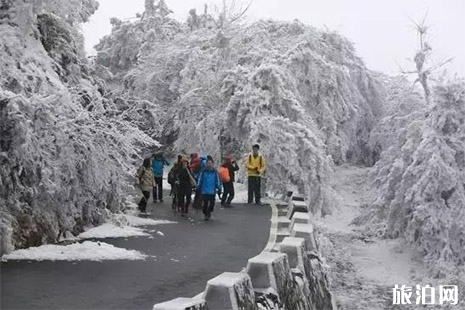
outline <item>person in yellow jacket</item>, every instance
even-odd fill
[[[262,155],[258,153],[260,147],[256,143],[252,148],[253,152],[247,156],[246,160],[246,164],[248,179],[248,204],[251,204],[255,195],[255,204],[261,204],[261,197],[260,193],[261,187],[261,178],[266,168],[266,163]]]

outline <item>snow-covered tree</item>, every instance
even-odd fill
[[[131,124],[136,117],[122,110],[111,97],[104,96],[106,92],[104,83],[93,78],[90,67],[82,56],[82,46],[76,43],[78,22],[85,21],[96,8],[96,2],[85,0],[72,0],[65,5],[63,1],[2,1],[2,22],[0,26],[1,59],[0,92],[0,181],[1,254],[14,249],[57,241],[61,236],[82,233],[84,226],[99,224],[107,218],[110,212],[119,211],[122,205],[122,194],[129,183],[120,181],[133,174],[134,160],[139,158],[143,147],[157,143]]]
[[[167,39],[155,35],[155,40],[147,42],[137,57],[126,64],[123,87],[118,90],[123,96],[137,97],[158,104],[164,133],[175,139],[174,150],[181,152],[199,151],[211,154],[219,158],[221,154],[230,153],[242,158],[254,142],[261,142],[263,151],[270,161],[267,177],[270,188],[279,191],[289,184],[283,184],[283,180],[289,180],[312,197],[312,203],[319,212],[327,213],[330,208],[327,204],[329,171],[333,162],[338,164],[347,161],[373,164],[373,153],[368,142],[371,130],[379,117],[382,97],[378,92],[377,79],[367,70],[349,42],[337,33],[323,31],[295,22],[260,21],[250,25],[228,18],[228,26],[212,27],[202,25],[203,17],[192,10],[187,25],[180,25],[177,32]],[[127,54],[119,50],[116,38],[121,33],[116,29],[96,47],[102,52],[110,51],[115,60]],[[127,25],[128,29],[145,28],[144,19]],[[302,138],[282,139],[300,130],[304,132]],[[116,67],[115,62],[107,62],[103,59],[97,63],[112,68]],[[228,16],[243,16],[230,13],[236,10],[225,8]],[[303,158],[292,156],[287,150],[293,150]]]
[[[462,80],[437,86],[432,91],[431,105],[420,114],[410,115],[412,122],[399,132],[399,141],[388,148],[382,155],[376,166],[376,183],[380,195],[376,203],[389,208],[386,230],[386,235],[392,237],[405,236],[407,240],[418,245],[425,255],[430,267],[442,268],[446,262],[451,266],[464,264],[465,258],[463,244],[465,240],[465,230],[464,223],[465,181],[465,84]]]

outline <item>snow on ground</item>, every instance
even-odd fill
[[[101,242],[84,241],[83,243],[76,243],[64,246],[62,245],[44,245],[21,250],[17,250],[7,255],[2,255],[2,261],[13,260],[36,260],[40,261],[44,260],[61,261],[75,261],[88,260],[92,261],[113,260],[144,260],[147,256],[138,251],[119,248],[109,244]]]
[[[247,185],[245,184],[240,183],[236,183],[234,184],[235,190],[235,194],[233,202],[236,203],[247,203],[247,202],[248,196],[247,198],[248,192]]]
[[[117,226],[113,224],[108,223],[92,228],[80,234],[78,238],[82,239],[99,238],[97,239],[108,238],[116,238],[138,236],[150,236],[144,230],[139,228],[128,226]]]
[[[381,309],[392,309],[392,288],[396,285],[412,285],[419,284],[414,280],[415,272],[421,269],[421,264],[415,251],[403,245],[401,239],[381,239],[374,236],[366,236],[365,227],[351,225],[352,220],[366,210],[365,206],[372,201],[372,195],[368,182],[368,175],[370,168],[365,168],[346,165],[336,168],[333,183],[338,207],[334,210],[333,214],[315,222],[315,227],[317,228],[320,248],[331,268],[332,288],[338,304],[338,309],[368,309],[372,310]]]
[[[59,241],[70,243],[72,244],[62,245],[47,245],[14,251],[8,255],[1,256],[3,261],[16,259],[29,260],[89,260],[94,261],[124,259],[143,259],[147,256],[137,251],[114,247],[106,243],[86,241],[79,243],[83,239],[125,238],[132,237],[147,237],[152,239],[156,237],[164,236],[163,232],[159,230],[151,230],[137,227],[140,226],[152,226],[166,224],[174,224],[177,222],[148,218],[138,217],[137,204],[134,203],[136,197],[128,196],[126,204],[127,208],[127,214],[115,214],[111,216],[110,221],[102,225],[90,228],[76,237],[67,236]]]
[[[160,220],[149,218],[144,218],[126,214],[119,214],[114,216],[118,222],[124,222],[128,224],[126,225],[133,226],[150,226],[168,224],[175,224],[176,222],[165,220]]]
[[[233,203],[247,203],[248,197],[248,187],[247,183],[234,183],[235,190],[235,194],[234,198]],[[271,200],[267,197],[263,197],[262,200],[263,203],[267,203]],[[268,192],[267,194],[270,196],[274,195],[273,194]]]

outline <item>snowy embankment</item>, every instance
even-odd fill
[[[373,190],[370,186],[370,180],[369,176],[373,168],[359,167],[348,165],[344,165],[336,168],[333,180],[333,186],[337,194],[336,198],[338,207],[333,214],[317,221],[314,226],[319,233],[319,242],[321,251],[331,267],[332,291],[337,301],[338,309],[359,309],[363,310],[392,309],[397,309],[393,304],[393,288],[397,285],[413,286],[412,305],[402,305],[403,309],[416,309],[421,306],[415,304],[415,285],[424,286],[428,284],[435,288],[441,285],[457,285],[460,293],[464,290],[463,271],[457,268],[455,274],[449,274],[442,278],[431,278],[424,264],[422,255],[415,247],[406,245],[406,241],[401,238],[393,239],[384,238],[384,225],[375,218],[382,218],[382,209],[377,210],[381,214],[375,214],[370,206],[375,197]],[[445,304],[442,309],[449,309]]]
[[[333,186],[338,194],[336,198],[338,207],[332,215],[316,221],[316,229],[320,232],[319,237],[320,248],[331,267],[332,291],[337,300],[339,309],[355,309],[354,305],[358,305],[356,309],[386,309],[387,304],[392,304],[392,288],[396,285],[417,285],[415,272],[420,272],[421,266],[418,256],[411,248],[406,248],[402,243],[401,239],[382,239],[374,233],[372,225],[362,226],[356,226],[357,219],[366,212],[366,207],[371,201],[373,195],[370,190],[368,179],[368,174],[371,168],[364,168],[347,165],[337,167],[333,181]]]
[[[98,241],[86,241],[86,239],[122,238],[135,237],[143,237],[154,238],[154,235],[164,236],[163,232],[159,230],[148,230],[147,227],[165,224],[174,224],[175,222],[138,217],[137,205],[131,202],[132,197],[128,197],[127,208],[127,214],[115,214],[110,216],[110,221],[100,226],[90,228],[76,237],[65,238],[60,241],[65,244],[54,244],[46,245],[13,251],[12,253],[2,256],[2,261],[15,260],[47,260],[76,261],[87,260],[91,261],[114,260],[145,260],[148,256],[138,251],[116,247],[110,244]]]

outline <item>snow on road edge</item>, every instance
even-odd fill
[[[17,250],[9,254],[2,256],[2,261],[5,262],[9,260],[35,260],[40,261],[44,260],[57,261],[80,261],[84,260],[91,261],[114,260],[145,260],[148,256],[138,251],[119,248],[107,243],[101,242],[84,241],[83,243],[76,243],[64,246],[62,245],[44,245],[21,250]]]

